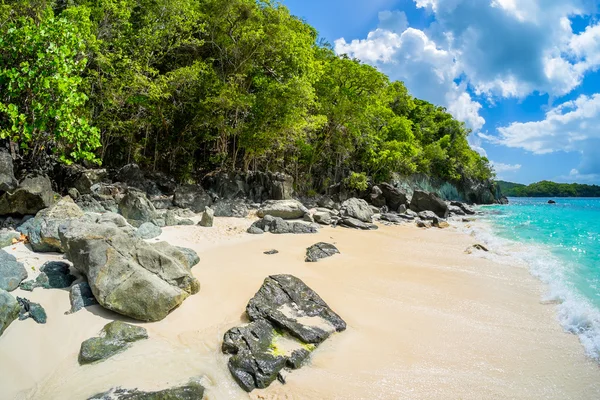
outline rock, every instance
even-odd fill
[[[18,188],[7,192],[0,196],[0,215],[7,215],[11,214],[24,215],[34,215],[41,210],[50,207],[55,201],[55,194],[52,190],[52,186],[49,178],[42,176],[32,178],[28,178],[22,181]]]
[[[341,219],[338,223],[340,225],[346,227],[355,229],[368,230],[376,230],[378,229],[377,225],[370,223],[366,223],[354,218],[346,217]]]
[[[119,321],[114,321],[104,326],[99,337],[90,338],[82,343],[79,354],[78,360],[80,365],[83,365],[105,360],[125,350],[131,346],[131,343],[148,338],[147,332],[145,328],[135,326]]]
[[[103,205],[90,195],[82,195],[77,198],[76,204],[85,212],[96,213],[103,213],[107,211]]]
[[[407,212],[407,206],[405,204],[401,204],[403,205],[400,205],[397,211],[399,214],[403,214]]]
[[[217,217],[230,217],[243,218],[247,217],[249,212],[248,208],[245,203],[239,200],[220,200],[211,206],[214,210],[214,215]]]
[[[0,289],[0,337],[6,329],[19,315],[20,310],[20,306],[16,299],[5,290]]]
[[[247,305],[246,311],[251,321],[255,321],[263,319],[271,322],[274,326],[283,330],[305,343],[318,344],[322,342],[335,332],[340,332],[346,329],[346,323],[311,289],[302,280],[290,275],[275,275],[267,277],[260,289]]]
[[[385,202],[390,210],[396,212],[403,213],[400,211],[400,207],[408,205],[407,196],[398,189],[391,185],[387,183],[383,183],[378,185],[385,199]]]
[[[68,196],[72,198],[73,200],[77,200],[81,195],[79,191],[75,188],[70,188],[67,192]]]
[[[434,193],[430,193],[418,190],[415,190],[410,204],[410,209],[416,212],[427,211],[432,211],[439,217],[444,219],[448,217],[449,210],[447,204],[442,200]]]
[[[223,199],[229,200],[239,198],[248,198],[255,202],[259,203],[268,199],[277,200],[284,200],[291,199],[293,194],[293,177],[282,173],[248,172],[245,173],[217,171],[207,175],[203,180],[203,186]]]
[[[51,261],[45,263],[40,269],[40,273],[35,280],[26,281],[21,283],[20,288],[27,291],[32,291],[36,288],[40,287],[46,289],[58,289],[69,288],[77,278],[70,274],[70,269],[69,264],[57,261]]]
[[[64,251],[61,244],[58,232],[61,225],[71,222],[84,216],[84,211],[68,196],[61,199],[59,202],[48,208],[40,211],[35,217],[19,227],[18,231],[24,234],[28,237],[29,243],[34,251],[43,253],[50,252],[57,252],[61,253]]]
[[[153,222],[146,222],[139,227],[135,233],[135,236],[142,239],[146,239],[146,240],[155,238],[161,235],[162,231],[160,227],[156,226]]]
[[[507,205],[509,204],[509,200],[506,196],[502,196],[498,201],[499,204],[503,205]]]
[[[347,200],[342,204],[342,208],[341,213],[344,216],[353,218],[363,222],[370,223],[374,214],[367,202],[361,199],[352,198]]]
[[[47,317],[46,313],[44,309],[41,305],[37,303],[31,302],[28,299],[17,297],[17,300],[20,306],[19,320],[25,320],[31,318],[39,324],[45,324],[47,321]]]
[[[128,226],[127,220],[123,216],[116,213],[111,212],[107,212],[100,215],[97,222],[99,224],[106,224],[121,228]]]
[[[270,255],[274,255],[279,253],[279,251],[274,249],[272,250],[266,251],[262,254]]]
[[[465,253],[470,254],[474,253],[473,252],[473,250],[478,250],[486,252],[489,252],[489,250],[484,246],[480,244],[476,244],[470,247],[465,250]]]
[[[264,231],[255,225],[254,224],[248,228],[247,233],[252,234],[263,234],[266,232]]]
[[[461,202],[453,201],[449,203],[451,206],[458,207],[463,211],[465,215],[473,215],[475,214],[475,210],[473,208],[466,204]]]
[[[298,200],[271,200],[264,203],[261,208],[257,211],[257,216],[261,218],[268,215],[284,219],[301,219],[309,210],[301,204]]]
[[[328,243],[320,242],[308,248],[306,252],[306,256],[305,261],[308,262],[316,262],[321,259],[333,256],[335,254],[340,254],[339,250],[333,245]]]
[[[134,389],[125,389],[118,387],[103,393],[97,394],[89,398],[88,400],[201,400],[204,396],[204,387],[197,381],[192,380],[185,385],[154,392],[145,392]]]
[[[98,303],[93,294],[88,282],[84,281],[71,286],[69,295],[71,304],[71,310],[64,314],[71,314],[76,312],[84,308],[89,306],[98,304]]]
[[[111,226],[79,223],[61,227],[60,236],[67,257],[78,271],[86,276],[95,297],[102,306],[123,315],[143,321],[158,321],[167,316],[169,312],[176,308],[190,295],[198,292],[200,285],[191,272],[190,267],[181,261],[186,259],[185,254],[178,259],[173,254],[184,254],[179,250],[167,244],[160,245],[156,243],[150,244],[138,238],[132,237]]]
[[[74,184],[74,188],[81,194],[91,194],[92,192],[91,188],[95,185],[101,182],[107,178],[107,171],[104,169],[89,169],[82,171],[77,179]]]
[[[197,213],[203,212],[206,207],[212,206],[212,199],[210,195],[204,191],[203,187],[196,185],[186,185],[178,188],[175,192],[173,200],[174,205],[181,208],[188,208]]]
[[[151,201],[154,206],[156,210],[168,209],[172,207],[173,207],[173,196],[168,197],[152,198]]]
[[[432,221],[436,221],[440,218],[432,211],[423,211],[418,213],[418,217],[423,220]]]
[[[20,238],[20,233],[14,231],[0,230],[0,249],[6,247],[10,246],[14,244],[14,241],[18,241]]]
[[[257,388],[262,389],[266,388],[277,379],[282,379],[280,374],[283,368],[297,369],[301,366],[303,361],[307,359],[314,347],[303,343],[296,339],[279,333],[270,322],[263,319],[259,319],[247,325],[230,329],[224,336],[222,351],[233,356],[228,361],[228,367],[232,375],[241,388],[249,392]]]
[[[20,283],[27,278],[28,274],[23,264],[17,261],[15,257],[0,249],[0,290],[6,291],[10,292],[18,288]]]
[[[131,221],[134,226],[139,226],[145,222],[150,222],[157,217],[156,210],[152,204],[144,193],[136,190],[128,190],[127,192],[119,204],[119,210],[122,216]]]
[[[173,246],[166,242],[160,242],[152,244],[155,248],[169,256],[174,258],[185,266],[190,269],[192,268],[200,262],[200,258],[198,254],[192,249],[187,248],[183,247]]]
[[[13,161],[11,156],[8,152],[0,151],[0,195],[4,192],[12,191],[18,187],[18,183],[14,175],[13,165]]]
[[[430,228],[434,225],[429,221],[425,221],[418,219],[416,222],[417,227],[422,228]]]
[[[463,209],[457,206],[450,204],[448,207],[449,211],[449,215],[459,216],[463,216],[466,215]]]
[[[321,207],[329,209],[334,209],[335,207],[335,203],[331,197],[327,196],[323,196],[317,200],[317,204]]]
[[[179,214],[174,210],[168,210],[164,215],[164,219],[166,227],[167,226],[171,226],[190,225],[194,225],[194,222],[188,219],[184,219],[180,218]]]
[[[556,201],[552,200],[550,200],[549,199],[548,204],[557,204]]]
[[[384,221],[388,221],[389,222],[398,224],[401,223],[406,222],[406,219],[401,217],[397,214],[385,213],[386,214],[381,214],[380,219]]]
[[[324,225],[330,225],[332,220],[331,218],[331,214],[328,212],[321,212],[317,211],[313,216],[314,221],[317,223]]]
[[[210,207],[206,207],[206,208],[202,216],[201,221],[197,224],[203,227],[212,227],[214,222],[214,212]]]
[[[318,229],[315,226],[306,224],[299,222],[288,222],[278,217],[267,215],[262,219],[254,222],[252,226],[248,229],[248,233],[257,234],[268,232],[275,234],[291,234],[289,233],[300,234],[317,233]]]
[[[369,196],[369,201],[370,199],[371,204],[377,207],[382,207],[386,205],[386,199],[384,196],[382,191],[378,186],[374,186],[372,190],[372,192]]]
[[[438,228],[443,229],[449,228],[450,226],[450,224],[446,221],[437,221],[439,222],[432,224]]]

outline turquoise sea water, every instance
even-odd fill
[[[487,238],[489,243],[497,239],[499,246],[504,246],[509,256],[515,257],[526,263],[533,274],[550,286],[546,300],[558,303],[558,318],[566,330],[579,335],[581,341],[590,357],[600,360],[600,198],[555,198],[557,204],[548,204],[548,198],[510,198],[510,205],[482,207],[485,213],[482,219],[492,235]]]

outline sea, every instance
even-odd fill
[[[509,198],[510,205],[481,206],[482,215],[468,229],[490,247],[490,258],[495,256],[508,262],[518,262],[525,265],[531,273],[547,285],[547,291],[542,300],[557,305],[557,317],[565,330],[578,335],[589,357],[600,362],[600,198],[552,198],[557,204],[548,204],[549,198]]]

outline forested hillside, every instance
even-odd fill
[[[118,166],[134,161],[146,169],[166,171],[184,181],[215,169],[268,170],[286,172],[294,176],[300,189],[319,191],[352,175],[354,184],[361,184],[367,175],[378,181],[388,179],[392,173],[422,173],[452,182],[489,180],[493,174],[487,159],[474,152],[467,143],[468,129],[440,107],[412,97],[401,82],[393,82],[372,67],[334,53],[330,46],[319,41],[317,31],[276,2],[249,0],[61,0],[0,0],[0,138],[15,144],[13,154],[26,162],[39,162],[52,153],[66,163],[81,162]]]
[[[543,181],[526,186],[525,185],[502,181],[497,181],[503,194],[507,196],[518,197],[600,197],[600,186],[594,185],[589,185],[573,183],[573,184],[558,183],[547,181]]]

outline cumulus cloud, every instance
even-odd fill
[[[514,165],[496,162],[492,162],[493,167],[495,171],[496,172],[500,174],[502,173],[511,172],[515,172],[521,169],[522,166],[519,164]]]

